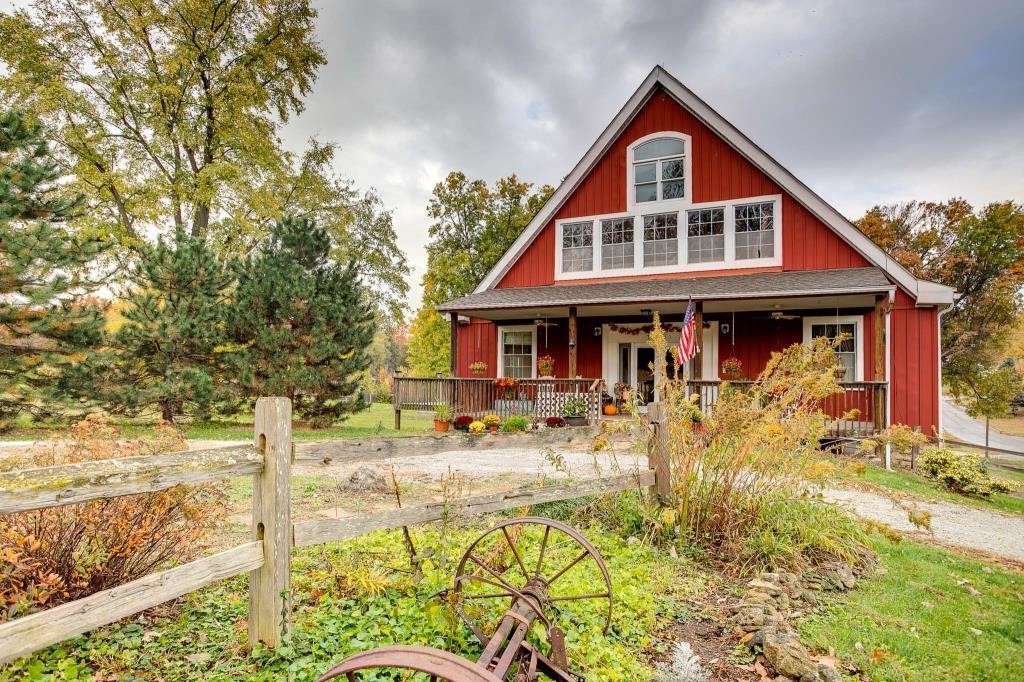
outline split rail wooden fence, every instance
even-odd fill
[[[109,624],[224,579],[249,573],[249,642],[277,646],[287,629],[290,611],[290,549],[350,538],[377,530],[413,525],[453,516],[464,517],[573,498],[648,487],[652,496],[667,496],[670,489],[666,439],[654,439],[663,446],[650,449],[648,468],[628,474],[546,487],[527,488],[458,500],[455,505],[431,504],[333,519],[318,519],[292,523],[290,516],[290,477],[296,454],[291,437],[291,402],[283,398],[260,398],[256,403],[253,445],[199,450],[171,454],[86,462],[0,474],[0,515],[167,489],[179,485],[208,483],[248,474],[254,477],[251,541],[206,557],[161,571],[90,596],[0,624],[0,665],[95,628]],[[468,436],[410,438],[402,453],[461,449],[461,442],[477,443],[476,448],[540,445],[533,435],[503,434],[474,441]],[[301,458],[330,466],[333,460],[352,461],[363,453],[368,461],[388,455],[388,447],[355,441],[334,449],[318,443]]]

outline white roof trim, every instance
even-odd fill
[[[953,303],[954,290],[947,286],[918,279],[867,237],[849,221],[691,91],[660,66],[656,66],[517,239],[476,288],[474,294],[494,287],[571,195],[660,84],[684,107],[749,161],[772,179],[787,193],[833,230],[871,263],[878,267],[914,297],[918,305],[949,305]]]

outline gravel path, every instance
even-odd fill
[[[915,501],[916,507],[931,514],[931,535],[940,542],[962,546],[1018,560],[1024,560],[1024,517],[1010,515],[951,503]],[[848,508],[860,516],[885,523],[902,532],[918,532],[922,530],[909,522],[907,512],[895,504],[892,499],[884,495],[854,490],[831,489],[824,491],[825,498]]]

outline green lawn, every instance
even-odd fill
[[[849,475],[851,480],[863,480],[874,485],[888,489],[909,494],[929,500],[951,502],[1017,514],[1024,514],[1024,498],[1018,495],[994,494],[989,498],[967,497],[947,490],[935,482],[923,476],[906,471],[888,471],[875,465],[867,464],[863,476]],[[1013,477],[1015,473],[992,467],[989,473],[995,477]]]
[[[314,440],[365,437],[375,435],[389,436],[400,435],[413,435],[432,428],[433,413],[426,412],[402,411],[402,428],[399,432],[394,429],[394,413],[390,404],[375,403],[363,411],[349,416],[345,421],[326,429],[316,429],[300,426],[293,430],[294,440]],[[252,418],[239,417],[184,425],[186,436],[190,439],[217,440],[248,440],[252,438]],[[21,422],[12,430],[0,436],[4,440],[33,440],[46,438],[65,429],[67,425],[41,424]],[[134,437],[152,434],[153,423],[149,421],[124,419],[115,421],[120,425],[126,436]]]
[[[895,681],[961,682],[974,681],[1011,682],[1024,678],[1024,575],[1001,570],[977,560],[963,558],[942,550],[911,542],[892,543],[880,538],[875,548],[887,573],[861,582],[855,590],[830,602],[822,612],[810,615],[799,625],[806,642],[824,652],[833,647],[838,658],[853,662],[872,682]],[[967,585],[980,592],[979,596],[970,595]]]

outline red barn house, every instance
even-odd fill
[[[695,302],[701,351],[689,367],[689,376],[707,400],[713,400],[724,360],[738,358],[746,377],[756,377],[773,351],[823,335],[850,334],[839,353],[846,368],[845,392],[830,409],[835,414],[855,406],[874,428],[893,421],[915,426],[930,434],[940,427],[940,315],[954,300],[951,288],[914,277],[838,212],[660,66],[655,68],[573,169],[538,214],[473,293],[438,306],[452,321],[452,375],[469,378],[473,362],[487,365],[475,411],[497,409],[543,412],[539,405],[546,386],[538,380],[537,357],[554,357],[555,376],[601,387],[607,402],[615,384],[628,384],[649,400],[657,398],[651,368],[654,355],[644,330],[658,310],[674,346],[687,302]],[[519,392],[496,395],[492,390],[494,377],[519,378]],[[564,382],[550,391],[578,391],[580,383]],[[472,388],[468,378],[455,400],[462,403]]]

